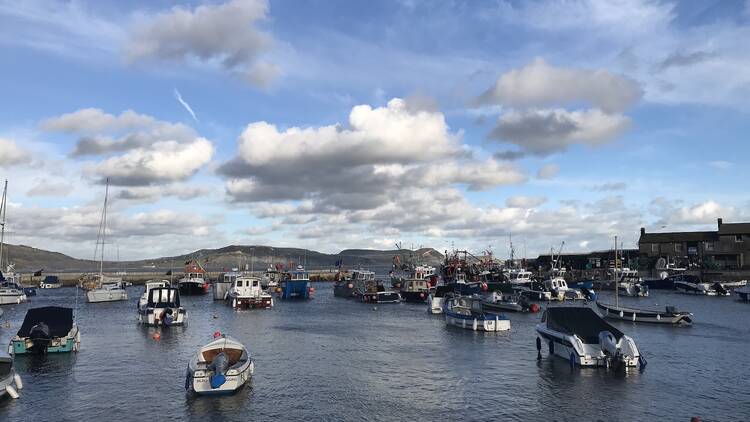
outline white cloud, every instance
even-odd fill
[[[682,207],[678,211],[673,222],[685,224],[706,224],[714,222],[721,217],[729,219],[733,218],[736,214],[736,210],[732,207],[725,207],[712,200],[709,200],[704,202]]]
[[[188,61],[194,59],[202,62],[218,64],[228,71],[239,74],[245,79],[257,85],[264,86],[278,73],[278,69],[273,65],[257,61],[261,54],[267,50],[272,42],[271,36],[257,28],[257,23],[267,18],[268,4],[265,0],[232,0],[223,4],[199,6],[192,10],[179,6],[155,16],[145,16],[142,22],[136,25],[126,48],[127,58],[132,61],[150,59]]]
[[[631,106],[641,98],[642,92],[639,86],[634,80],[613,73],[605,69],[591,70],[562,68],[550,66],[541,58],[536,58],[532,63],[520,69],[507,72],[500,76],[494,87],[484,93],[479,99],[483,102],[490,103],[494,102],[513,107],[541,106],[585,102],[608,113],[620,112]]]
[[[555,177],[559,172],[559,165],[552,163],[542,166],[537,173],[537,177],[540,179],[551,179]]]
[[[515,196],[509,197],[506,201],[506,205],[511,208],[534,208],[539,206],[546,202],[548,198],[541,197]]]
[[[28,163],[31,159],[31,154],[17,145],[15,141],[10,139],[0,138],[0,167],[8,167],[16,165]]]
[[[70,194],[75,189],[72,185],[65,182],[45,179],[38,180],[33,187],[26,192],[26,196],[32,197],[36,196],[43,197],[64,197]]]

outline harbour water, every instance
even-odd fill
[[[188,327],[161,329],[161,340],[152,339],[157,329],[140,327],[136,322],[136,305],[142,287],[130,286],[128,302],[87,304],[79,291],[77,321],[82,333],[82,348],[77,355],[49,355],[44,360],[18,356],[15,363],[25,385],[18,400],[0,400],[0,421],[149,420],[360,420],[381,421],[412,420],[518,420],[687,421],[699,414],[704,421],[750,421],[750,323],[750,306],[731,297],[700,297],[652,290],[650,298],[621,298],[621,302],[662,308],[666,303],[694,312],[697,323],[689,328],[613,322],[615,326],[634,338],[649,362],[645,370],[618,374],[604,369],[572,369],[566,361],[546,355],[537,361],[534,326],[542,314],[509,314],[513,325],[510,333],[480,333],[446,326],[441,316],[427,315],[426,306],[407,303],[373,306],[333,297],[331,285],[317,282],[315,299],[308,302],[277,302],[272,310],[234,311],[209,296],[182,297],[189,314]],[[184,392],[185,365],[198,347],[210,341],[215,330],[231,335],[248,345],[257,364],[252,385],[229,397],[194,397]],[[17,330],[28,307],[52,305],[75,306],[75,288],[43,290],[27,304],[3,307],[0,342],[4,349]]]

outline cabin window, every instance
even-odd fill
[[[675,242],[674,247],[675,252],[682,252],[683,248],[683,247],[682,243],[676,243]]]
[[[257,287],[258,286],[258,282],[259,281],[255,280],[253,282],[253,287]]]
[[[739,243],[743,242],[743,236],[741,235],[735,235],[735,242]]]
[[[714,243],[712,242],[708,242],[704,243],[706,252],[707,251],[714,251]]]

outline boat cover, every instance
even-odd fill
[[[45,276],[44,283],[47,284],[55,284],[59,283],[59,279],[58,276],[47,275],[49,276]]]
[[[618,341],[624,334],[603,320],[599,315],[590,308],[586,307],[549,307],[547,310],[546,322],[548,328],[560,332],[570,335],[578,335],[586,344],[599,344],[598,336],[601,331],[610,331]]]
[[[51,337],[64,337],[69,333],[73,325],[73,309],[64,307],[49,306],[29,309],[27,312],[22,325],[17,334],[19,337],[28,337],[30,332],[31,328],[40,322],[44,322],[49,328]]]

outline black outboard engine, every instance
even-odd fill
[[[711,287],[720,295],[728,295],[729,291],[720,283],[719,282],[715,282]]]
[[[50,330],[46,323],[40,322],[30,328],[29,333],[29,337],[31,340],[33,345],[30,349],[34,353],[38,355],[46,354],[49,345],[51,341]]]

